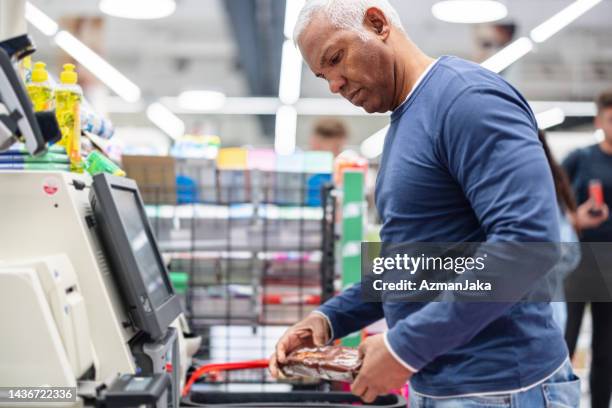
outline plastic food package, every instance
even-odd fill
[[[345,382],[352,383],[356,377],[361,366],[361,361],[359,357],[357,349],[350,348],[339,346],[327,346],[316,348],[304,348],[293,351],[287,357],[287,361],[280,367],[284,375],[290,378],[303,377]]]

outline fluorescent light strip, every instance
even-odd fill
[[[148,106],[146,113],[148,119],[169,136],[175,140],[184,135],[185,133],[185,126],[184,122],[165,106],[158,102],[156,102]]]
[[[99,4],[100,10],[105,14],[116,17],[130,19],[158,19],[172,15],[176,9],[176,4],[174,0],[101,0]]]
[[[122,98],[128,102],[137,102],[141,96],[141,92],[138,86],[131,81],[96,53],[71,34],[66,31],[60,31],[55,37],[56,44],[75,59]]]
[[[289,155],[295,153],[297,126],[297,110],[292,106],[281,106],[278,110],[276,115],[275,136],[275,150],[278,155]]]
[[[227,98],[225,94],[221,92],[205,90],[191,90],[189,91],[185,91],[180,94],[178,98],[178,102],[181,108],[188,110],[195,110],[201,112],[207,112],[216,111],[222,108],[225,104]]]
[[[216,110],[200,109],[186,109],[181,106],[177,97],[163,97],[158,100],[176,114],[185,115],[214,114],[219,115],[275,115],[281,104],[278,98],[272,97],[227,97],[224,106]],[[324,116],[328,115],[339,116],[372,116],[361,109],[350,104],[340,97],[335,98],[301,98],[295,105],[298,115],[309,116]],[[596,109],[594,102],[547,101],[528,101],[534,112],[541,112],[557,107],[563,110],[566,117],[595,117]],[[126,103],[120,97],[108,96],[108,111],[112,113],[141,112],[145,109],[143,105]],[[388,114],[372,114],[376,116],[388,116]]]
[[[601,0],[577,0],[537,27],[532,30],[530,34],[531,40],[526,37],[522,37],[512,43],[481,64],[486,68],[494,72],[499,73],[534,49],[533,42],[540,43],[545,41],[601,2]]]
[[[282,104],[279,98],[271,97],[230,97],[226,98],[224,105],[217,109],[210,109],[194,106],[188,109],[181,105],[178,97],[163,97],[159,100],[176,114],[187,115],[200,114],[237,115],[275,115],[278,109]],[[379,114],[381,113],[368,114],[362,109],[346,102],[347,101],[339,97],[335,98],[301,98],[294,105],[299,115],[325,116],[329,115],[334,116],[389,116],[389,113]],[[109,106],[110,111],[114,111],[113,106]],[[125,110],[120,108],[119,113]]]
[[[302,57],[298,49],[291,40],[286,40],[283,44],[280,80],[279,87],[279,98],[283,104],[291,105],[297,102],[300,99],[302,71]]]
[[[55,35],[58,30],[58,24],[52,19],[31,3],[26,1],[25,8],[25,14],[26,20],[40,31],[47,36],[51,36]]]
[[[305,0],[286,0],[285,20],[284,25],[284,34],[287,39],[293,39],[293,35],[295,27],[299,14],[305,3]]]
[[[275,115],[281,104],[278,98],[274,97],[227,97],[222,107],[212,110],[199,108],[197,109],[187,109],[181,105],[178,97],[163,97],[158,100],[175,113],[183,115],[206,114],[231,115]]]
[[[379,113],[369,114],[361,108],[351,104],[341,97],[335,97],[331,98],[301,98],[295,105],[299,115],[326,116],[328,115],[335,116],[341,115],[346,116],[389,116],[389,113]]]
[[[500,20],[506,17],[508,13],[507,7],[502,2],[491,0],[447,0],[445,1],[440,1],[433,5],[431,10],[433,15],[438,19],[445,22],[470,24],[490,22]]]
[[[538,125],[539,129],[544,130],[562,124],[565,120],[565,115],[563,110],[559,108],[554,108],[549,110],[536,114],[536,118]]]
[[[597,112],[596,104],[592,102],[580,102],[558,101],[529,101],[530,106],[534,112],[541,112],[555,108],[561,109],[564,113],[566,117],[595,117]]]
[[[368,159],[373,159],[381,155],[383,151],[384,143],[386,136],[390,126],[385,127],[363,141],[360,147],[360,151],[362,155]]]
[[[528,37],[521,37],[504,48],[481,64],[482,66],[496,73],[499,73],[533,50],[533,43]]]
[[[601,2],[601,0],[577,0],[540,25],[533,29],[530,34],[532,40],[538,43],[544,42],[588,11]]]
[[[146,106],[142,100],[135,103],[131,103],[127,102],[122,98],[112,95],[107,95],[101,99],[101,103],[106,113],[128,114],[141,113],[145,111]]]

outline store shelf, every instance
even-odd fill
[[[222,260],[233,259],[240,260],[256,258],[260,260],[291,261],[300,261],[317,263],[321,261],[322,251],[319,249],[310,251],[306,250],[298,251],[294,250],[288,251],[240,251],[236,250],[226,251],[188,251],[166,252],[166,255],[174,259],[189,260]]]
[[[273,220],[320,220],[323,215],[323,211],[321,207],[287,205],[263,204],[256,205],[249,203],[243,204],[229,204],[225,205],[211,204],[156,205],[146,205],[146,209],[148,217],[153,219],[158,218],[172,219],[176,218],[181,219],[208,219],[215,220],[238,219],[247,219],[255,217]]]
[[[194,242],[186,241],[160,241],[158,244],[161,251],[171,253],[187,251],[191,249],[195,251],[215,251],[228,245],[221,240],[214,242],[206,240],[199,240]],[[284,245],[277,244],[269,246],[268,251],[281,252],[285,251],[290,252],[294,252],[295,245],[288,244]],[[251,246],[232,246],[233,251],[242,252],[263,253],[267,253],[260,251],[261,245],[257,247]],[[306,252],[312,252],[317,250],[321,245],[311,244],[309,245],[304,245],[301,251]]]
[[[269,347],[286,328],[303,318],[318,306],[329,291],[325,285],[333,276],[333,219],[331,201],[336,198],[325,189],[327,206],[282,205],[266,203],[244,203],[240,204],[206,203],[171,205],[147,205],[147,211],[157,240],[171,271],[186,276],[186,286],[181,298],[192,329],[204,338],[201,348],[196,355],[201,358],[215,357],[229,361],[240,357],[235,355],[244,346],[244,355],[251,356],[259,352],[264,343]],[[237,345],[236,331],[245,330],[249,333],[262,325],[268,328],[255,337]],[[291,196],[297,201],[303,201],[305,191],[299,189]],[[257,376],[244,382],[264,383],[268,378]],[[252,184],[249,197],[266,197],[252,190],[258,187]],[[219,381],[233,383],[242,379],[227,377]]]

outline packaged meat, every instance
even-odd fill
[[[290,378],[303,377],[346,382],[352,383],[359,371],[361,364],[357,349],[339,346],[325,346],[316,348],[302,348],[294,351],[289,354],[285,363],[280,366],[284,375]]]

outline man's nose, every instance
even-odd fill
[[[337,77],[339,78],[330,79],[329,82],[330,91],[335,94],[337,94],[341,92],[346,83],[346,80],[342,77]]]

